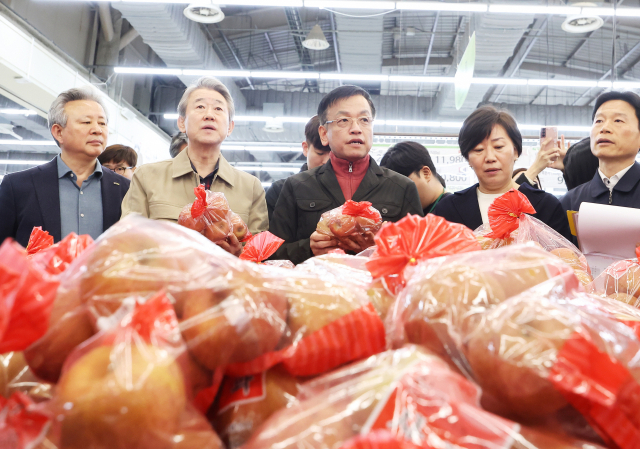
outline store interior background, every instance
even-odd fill
[[[50,160],[58,152],[47,127],[46,115],[52,100],[64,89],[91,83],[107,95],[110,123],[109,144],[123,143],[137,149],[142,164],[168,158],[170,136],[176,132],[176,107],[185,86],[207,71],[217,75],[230,89],[236,105],[235,130],[222,146],[224,156],[233,164],[258,176],[264,186],[298,171],[304,160],[300,145],[304,137],[304,124],[315,112],[323,95],[341,84],[358,84],[371,92],[377,108],[373,157],[379,160],[390,145],[400,140],[417,140],[431,150],[437,169],[446,178],[449,190],[458,190],[476,183],[475,176],[458,152],[456,137],[461,122],[479,105],[490,104],[512,111],[525,137],[525,151],[516,166],[528,166],[535,156],[539,126],[560,126],[559,132],[573,142],[588,136],[594,99],[612,85],[619,90],[640,91],[640,4],[638,0],[593,3],[516,1],[500,2],[345,2],[289,0],[243,0],[193,5],[224,13],[224,20],[207,25],[185,17],[186,2],[0,0],[0,176]],[[474,32],[476,37],[474,78],[463,106],[456,110],[454,83],[436,77],[452,78]],[[559,196],[566,191],[560,172],[547,169],[540,177],[546,190]],[[308,49],[304,44],[315,25],[319,25],[326,41],[325,49]],[[602,25],[591,31],[568,32],[562,27],[567,21],[575,27]],[[125,73],[134,67],[143,73]]]

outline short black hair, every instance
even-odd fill
[[[425,165],[435,174],[436,170],[429,153],[426,147],[417,142],[411,141],[404,141],[391,146],[385,153],[380,162],[380,166],[384,167],[408,177],[412,174],[417,174]]]
[[[363,96],[369,104],[372,113],[372,117],[375,118],[376,110],[370,95],[366,90],[358,86],[352,85],[345,85],[334,89],[322,98],[319,104],[317,112],[321,125],[325,124],[327,120],[327,110],[338,101],[343,99],[350,98],[357,95]]]
[[[180,152],[181,148],[184,144],[188,144],[188,139],[186,133],[178,132],[172,138],[170,146],[170,154],[171,158],[175,158]]]
[[[330,147],[327,145],[323,145],[320,137],[318,129],[320,125],[320,121],[317,115],[315,115],[309,120],[305,126],[305,139],[308,145],[312,145],[316,149],[322,151],[330,151]]]
[[[517,126],[516,121],[510,113],[504,110],[499,110],[492,106],[484,106],[477,109],[466,118],[459,132],[458,142],[462,156],[468,160],[469,152],[490,135],[495,125],[500,125],[505,129],[517,152],[519,157],[522,152],[522,136]]]
[[[626,102],[630,105],[635,109],[636,118],[638,119],[639,127],[640,129],[640,96],[633,92],[610,91],[602,94],[597,98],[594,107],[592,115],[592,123],[598,110],[603,104],[609,101],[618,100]]]
[[[97,157],[101,165],[110,162],[119,163],[124,161],[129,167],[136,167],[138,157],[136,151],[132,148],[125,145],[116,144],[108,147]]]

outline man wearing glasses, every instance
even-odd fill
[[[134,149],[125,145],[116,144],[107,147],[98,159],[102,166],[114,172],[131,180],[136,169],[137,163],[137,154]]]
[[[320,255],[337,248],[357,253],[373,245],[373,234],[369,233],[346,246],[331,238],[315,231],[322,213],[340,206],[347,200],[368,201],[380,212],[384,221],[396,221],[409,214],[423,215],[419,195],[414,183],[405,177],[385,168],[381,168],[369,155],[373,142],[373,124],[375,116],[375,107],[368,92],[357,86],[348,85],[336,88],[324,97],[317,108],[320,121],[319,132],[322,144],[331,147],[330,160],[322,166],[289,177],[285,183],[274,210],[270,231],[286,241],[272,257],[276,259],[287,259],[297,264],[315,255]]]

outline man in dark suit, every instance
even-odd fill
[[[53,236],[56,243],[72,232],[91,235],[94,239],[120,219],[121,203],[129,187],[129,180],[101,166],[97,159],[105,148],[108,134],[106,110],[101,103],[100,93],[93,88],[72,88],[60,94],[51,106],[48,119],[52,135],[61,149],[61,153],[48,163],[23,171],[6,175],[0,185],[0,243],[10,236],[26,247],[33,227],[40,226]]]
[[[595,102],[592,118],[593,122],[590,137],[591,152],[598,158],[599,166],[592,180],[571,190],[560,200],[563,208],[568,211],[578,211],[582,202],[586,202],[636,208],[640,208],[640,165],[636,161],[640,145],[640,96],[631,92],[620,92],[612,91],[601,94]]]

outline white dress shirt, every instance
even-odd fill
[[[629,171],[633,164],[630,165],[630,166],[620,171],[614,175],[610,178],[607,178],[599,168],[598,172],[603,182],[608,189],[612,191],[615,186],[625,174]]]

